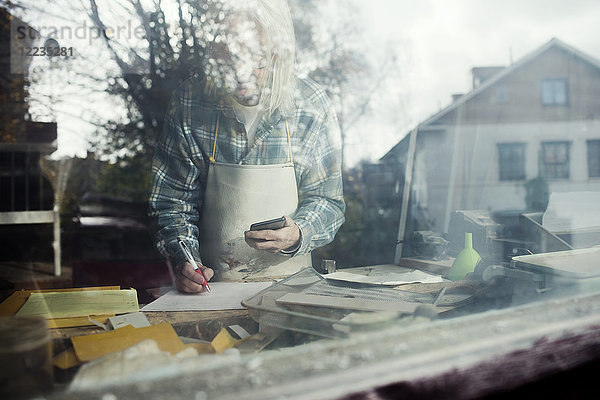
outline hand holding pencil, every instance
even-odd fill
[[[179,291],[189,293],[210,292],[210,288],[208,282],[214,275],[213,270],[200,264],[199,266],[194,259],[188,247],[182,238],[178,238],[178,243],[186,258],[186,262],[182,265],[175,269],[176,285]]]

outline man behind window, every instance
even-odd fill
[[[202,292],[204,279],[210,280],[216,272],[226,279],[237,279],[285,276],[311,265],[310,251],[332,241],[344,220],[345,205],[343,199],[341,173],[341,138],[336,115],[324,91],[312,80],[294,76],[295,41],[290,13],[285,0],[257,0],[253,1],[206,1],[206,13],[202,19],[203,38],[207,52],[203,73],[195,75],[182,83],[173,95],[165,117],[164,128],[156,149],[152,169],[153,182],[149,209],[157,224],[156,247],[171,262],[178,290],[186,292]],[[285,215],[285,227],[278,229],[248,231],[250,224]],[[185,257],[177,241],[179,236],[188,245],[203,274],[197,273]]]

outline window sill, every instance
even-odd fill
[[[147,400],[162,398],[166,392],[173,399],[193,398],[200,391],[208,398],[350,398],[372,398],[373,394],[391,393],[401,398],[478,398],[494,394],[505,394],[520,387],[537,383],[550,376],[552,382],[585,365],[597,365],[600,360],[597,347],[600,342],[600,293],[569,298],[553,299],[521,306],[421,324],[365,333],[343,340],[323,340],[295,347],[243,356],[236,355],[222,356],[214,359],[188,360],[187,369],[194,374],[185,374],[180,371],[163,371],[147,381],[107,388],[93,393],[81,392],[72,398],[101,398],[102,392],[108,390],[117,397],[131,397],[131,392],[143,393]],[[596,390],[596,381],[580,378],[575,387],[563,384],[563,390]]]

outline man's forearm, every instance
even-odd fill
[[[179,265],[186,259],[177,242],[178,237],[184,238],[194,258],[199,259],[198,229],[196,225],[187,221],[195,218],[188,216],[184,217],[180,214],[174,214],[170,212],[158,212],[158,225],[155,238],[156,247],[162,255],[174,265]]]
[[[341,198],[337,200],[316,196],[303,202],[293,217],[294,221],[298,226],[300,230],[302,239],[298,250],[294,255],[301,255],[323,246],[333,241],[335,235],[343,223],[344,219],[345,203]]]
[[[201,205],[202,193],[198,184],[199,166],[193,163],[190,156],[189,144],[182,127],[182,114],[180,108],[180,89],[174,93],[168,108],[163,126],[163,131],[159,139],[155,150],[152,168],[152,184],[149,202],[150,216],[154,218],[156,246],[160,253],[174,265],[178,265],[185,260],[177,241],[178,236],[184,237],[195,257],[199,256],[197,237],[198,210]]]

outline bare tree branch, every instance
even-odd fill
[[[365,91],[366,95],[361,103],[357,107],[358,111],[352,115],[355,117],[346,123],[346,129],[350,130],[349,129],[356,124],[356,122],[362,118],[366,112],[374,96],[379,93],[379,90],[387,79],[390,71],[394,68],[394,65],[389,65],[394,63],[394,57],[392,56],[392,60],[388,59],[386,60],[387,68],[385,66],[379,72],[377,77],[372,86],[369,90]]]
[[[114,49],[112,45],[111,41],[106,33],[106,28],[104,24],[100,18],[97,5],[95,0],[90,0],[90,9],[89,16],[97,27],[103,34],[104,40],[107,46],[118,66],[123,70],[127,68],[127,64],[119,57],[117,53]]]

